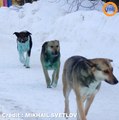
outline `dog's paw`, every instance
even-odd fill
[[[31,67],[24,64],[24,67],[29,68]]]
[[[26,68],[30,68],[30,66],[25,66]]]
[[[51,85],[47,85],[47,88],[52,88]]]
[[[52,83],[51,87],[54,88],[56,88],[57,84],[58,83]]]

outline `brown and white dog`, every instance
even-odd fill
[[[41,54],[40,56],[43,69],[43,71],[45,76],[47,87],[47,88],[56,87],[58,82],[59,75],[60,65],[60,44],[58,40],[53,40],[49,41],[46,41],[42,46]],[[48,72],[48,70],[53,70],[52,79],[50,79]]]
[[[86,116],[91,105],[97,92],[99,91],[101,85],[101,81],[105,81],[104,80],[108,83],[113,85],[118,83],[118,81],[114,75],[113,74],[113,69],[111,64],[112,60],[103,58],[87,59],[83,57],[79,56],[74,56],[66,60],[66,61],[64,66],[62,80],[63,78],[63,92],[65,100],[65,111],[64,111],[67,115],[70,113],[69,108],[69,95],[71,90],[73,89],[75,93],[76,97],[77,107],[77,120],[86,120]],[[84,106],[84,102],[86,102],[85,107]]]

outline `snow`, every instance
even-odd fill
[[[25,113],[44,113],[48,114],[59,113],[63,113],[64,109],[64,99],[62,91],[62,71],[65,60],[69,57],[75,55],[81,55],[88,58],[92,58],[101,57],[113,59],[114,74],[119,80],[119,63],[118,65],[119,57],[118,53],[119,37],[118,31],[119,27],[119,16],[118,12],[114,17],[108,17],[104,15],[101,11],[93,10],[81,10],[77,12],[67,13],[67,7],[62,6],[62,4],[58,2],[50,2],[47,0],[41,0],[32,4],[26,4],[22,7],[18,8],[18,6],[13,6],[9,8],[3,7],[0,8],[0,67],[0,114],[11,114],[13,113],[20,114],[20,117],[7,117],[5,118],[0,116],[0,120],[66,120],[62,117],[50,117],[52,118],[44,117],[25,117]],[[119,89],[119,85],[115,85],[113,86],[103,82],[101,89],[97,95],[90,109],[89,113],[87,117],[88,120],[118,120],[119,116],[119,98],[118,93]],[[61,51],[61,65],[59,82],[57,88],[47,89],[46,86],[45,80],[40,61],[40,53],[42,45],[46,40],[58,39],[60,41]],[[31,58],[31,68],[27,69],[22,66],[18,59],[18,54],[16,46],[16,37],[12,34],[17,31],[21,31],[26,29],[32,33],[33,45],[32,53]],[[71,113],[76,113],[76,107],[75,96],[73,91],[70,96],[70,107]],[[71,120],[76,120],[75,116],[68,119]]]

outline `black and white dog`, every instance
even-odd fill
[[[20,32],[14,32],[14,33],[17,37],[17,49],[19,53],[19,59],[22,64],[25,64],[23,65],[27,68],[30,68],[29,61],[30,63],[30,57],[31,53],[32,43],[31,33],[28,31],[22,31]],[[26,56],[23,55],[26,53]]]

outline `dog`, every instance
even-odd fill
[[[46,41],[42,46],[42,48],[40,58],[41,62],[45,77],[46,81],[47,87],[48,88],[56,87],[57,85],[58,80],[59,76],[60,62],[60,45],[58,40],[53,40],[51,41]],[[53,70],[52,79],[51,81],[48,73],[48,70]]]
[[[66,60],[64,67],[62,76],[63,88],[63,92],[65,100],[65,109],[64,111],[65,115],[70,115],[68,114],[70,113],[69,106],[69,95],[71,90],[73,89],[76,96],[77,108],[77,120],[86,120],[86,116],[91,105],[97,92],[99,91],[101,85],[101,81],[105,81],[108,83],[113,85],[118,83],[118,81],[114,75],[113,74],[113,69],[111,64],[112,60],[110,59],[102,58],[88,59],[84,57],[80,56],[73,56]],[[84,105],[84,101],[85,103],[85,108]]]
[[[19,53],[19,59],[22,64],[27,68],[30,68],[29,62],[30,64],[30,58],[32,46],[32,42],[31,33],[28,31],[22,31],[20,32],[14,32],[13,35],[14,33],[17,37],[17,49]],[[26,56],[24,55],[26,52]]]

